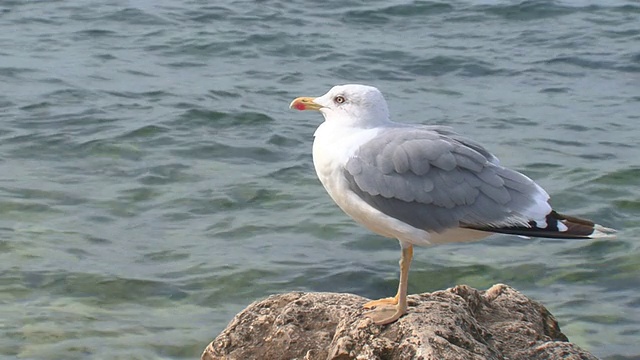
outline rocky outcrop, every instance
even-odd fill
[[[447,290],[409,296],[409,313],[396,322],[385,326],[374,325],[363,313],[362,306],[368,299],[349,294],[299,292],[276,295],[252,304],[236,316],[228,326],[205,350],[202,356],[202,360],[225,359],[266,359],[331,359],[338,360],[361,359],[538,359],[596,359],[594,356],[572,344],[560,330],[554,317],[541,305],[506,285],[495,285],[486,291],[479,291],[467,286],[457,286]]]

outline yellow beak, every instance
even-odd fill
[[[322,106],[314,102],[314,98],[308,97],[298,97],[292,101],[290,105],[290,109],[305,110],[318,110],[322,108]]]

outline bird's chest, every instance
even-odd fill
[[[350,193],[344,173],[346,164],[357,152],[361,145],[373,138],[377,134],[377,130],[373,130],[365,129],[353,130],[328,126],[326,122],[315,132],[315,139],[313,145],[313,161],[316,172],[319,179],[333,200],[344,210],[349,214],[346,194]]]
[[[317,175],[327,190],[336,185],[335,183],[338,179],[342,179],[345,166],[349,159],[355,155],[360,146],[370,140],[377,134],[378,130],[344,128],[333,126],[325,122],[316,130],[313,146],[313,160]]]
[[[346,154],[338,149],[338,144],[334,143],[333,144],[323,139],[316,138],[313,145],[313,161],[317,176],[325,188],[335,201],[334,193],[340,190],[336,189],[341,186],[341,181],[343,177],[344,166],[349,158],[349,154]]]

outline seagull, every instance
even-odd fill
[[[319,111],[325,119],[314,133],[313,162],[318,178],[334,202],[347,214],[368,229],[385,237],[398,239],[401,247],[399,290],[395,296],[367,302],[363,307],[368,310],[365,314],[379,325],[393,323],[407,312],[407,286],[414,245],[421,246],[478,240],[495,233],[511,234],[528,237],[576,239],[613,238],[615,231],[587,220],[561,214],[550,208],[548,193],[527,176],[500,165],[498,159],[479,143],[458,134],[448,127],[405,124],[391,121],[387,104],[381,92],[375,87],[356,84],[335,86],[321,97],[298,97],[290,103],[290,109]]]

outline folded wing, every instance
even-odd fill
[[[489,231],[502,228],[529,228],[537,222],[543,225],[552,209],[547,202],[549,197],[545,191],[527,177],[517,172],[500,166],[496,158],[480,145],[456,134],[446,128],[434,127],[399,127],[386,131],[362,146],[346,164],[345,175],[351,189],[370,205],[389,216],[396,218],[417,228],[438,232],[457,227],[465,227]]]

